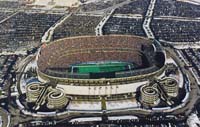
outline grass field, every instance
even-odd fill
[[[105,62],[101,63],[92,63],[84,64],[80,64],[73,66],[72,67],[72,71],[78,73],[96,73],[111,72],[121,71],[129,69],[134,67],[135,66],[131,63],[121,62]]]

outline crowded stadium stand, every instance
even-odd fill
[[[124,34],[131,35],[146,36],[143,29],[142,30],[142,26],[143,20],[142,19],[128,18],[123,18],[111,17],[106,23],[103,28],[103,32],[105,35],[110,34]]]
[[[143,38],[136,37],[132,36],[126,36],[115,35],[111,36],[101,36],[95,37],[97,36],[76,37],[68,38],[56,41],[50,44],[46,47],[41,50],[40,55],[38,62],[39,72],[56,77],[88,79],[89,78],[112,78],[129,77],[135,75],[154,72],[163,67],[164,62],[160,62],[163,57],[161,59],[157,60],[158,53],[155,54],[154,49],[151,42]],[[161,65],[157,63],[163,64]]]
[[[53,33],[53,38],[54,40],[66,37],[74,36],[91,35],[95,35],[95,29],[99,22],[101,21],[102,17],[96,16],[85,16],[77,15],[73,15],[67,19],[63,24],[56,28],[54,34]]]
[[[116,9],[115,12],[117,14],[138,14],[145,15],[146,12],[149,4],[150,0],[135,0],[130,3]]]
[[[6,49],[8,50],[6,51],[11,51],[16,50],[22,48],[31,47],[34,45],[38,45],[41,39],[41,38],[46,30],[58,21],[63,15],[52,14],[40,13],[33,13],[19,12],[10,18],[0,24],[0,30],[1,46],[1,50]]]
[[[154,16],[173,16],[186,17],[195,18],[200,17],[200,6],[198,5],[188,3],[174,0],[157,0],[154,13]]]
[[[172,42],[196,42],[200,41],[200,35],[199,37],[200,29],[200,22],[192,21],[184,21],[168,20],[158,19],[154,19],[153,21],[152,19],[151,27],[154,33],[156,38],[159,39]]]
[[[72,64],[78,63],[82,63],[96,61],[104,61],[108,60],[115,61],[113,60],[124,61],[128,61],[133,62],[133,60],[139,65],[141,65],[141,57],[139,51],[142,47],[143,46],[139,43],[145,43],[140,41],[143,41],[139,39],[137,39],[139,41],[135,42],[136,39],[132,38],[128,37],[127,38],[119,36],[113,37],[106,36],[104,37],[97,37],[99,38],[92,37],[88,37],[78,38],[63,40],[53,43],[48,46],[48,50],[42,50],[41,53],[41,57],[44,57],[44,59],[39,59],[39,66],[42,71],[44,71],[48,68],[54,67],[57,68],[64,68],[68,67]],[[53,51],[56,51],[52,53],[49,53]]]

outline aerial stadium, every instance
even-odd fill
[[[182,75],[175,62],[157,41],[141,37],[129,35],[107,35],[103,36],[83,36],[66,38],[54,41],[48,44],[43,44],[35,56],[31,57],[35,60],[26,66],[33,66],[31,70],[35,71],[36,76],[34,81],[28,79],[24,79],[30,82],[22,83],[20,88],[22,92],[22,95],[25,95],[25,100],[20,100],[22,103],[22,110],[27,109],[32,115],[41,117],[46,115],[46,114],[54,116],[55,114],[59,116],[81,113],[87,114],[88,116],[93,115],[104,114],[116,115],[119,113],[129,114],[131,110],[135,112],[141,110],[147,114],[151,111],[163,109],[166,109],[166,112],[173,110],[176,106],[180,104],[176,99],[183,100],[184,98],[184,92],[180,94],[180,90],[184,91],[184,83]]]
[[[68,98],[68,100],[74,101],[83,100],[88,101],[93,100],[102,102],[102,98],[110,101],[119,99],[134,98],[136,95],[136,91],[138,91],[138,87],[142,85],[149,83],[143,81],[149,79],[150,79],[161,74],[164,70],[165,59],[165,55],[163,51],[151,40],[145,38],[134,36],[111,35],[109,36],[101,36],[97,37],[95,36],[75,37],[62,39],[48,45],[42,47],[38,55],[38,59],[37,63],[38,67],[37,71],[39,80],[46,83],[51,84],[52,87],[58,89],[64,93]],[[35,99],[39,96],[41,89],[37,88],[34,88],[30,83],[30,87],[28,84],[27,94],[28,100],[36,101]],[[38,96],[33,99],[30,94],[34,94],[37,89]],[[67,101],[61,101],[66,104],[67,104]]]
[[[18,126],[22,127],[49,126],[101,126],[167,126],[186,126],[186,124],[194,126],[194,121],[198,121],[200,103],[200,68],[199,64],[200,58],[200,42],[199,29],[200,3],[189,0],[178,0],[174,1],[158,0],[0,0],[0,26],[1,30],[0,57],[0,95],[1,103],[0,123],[4,126]]]
[[[135,78],[136,80],[138,74],[143,75],[150,72],[154,72],[158,70],[164,66],[164,61],[164,54],[156,52],[153,46],[151,41],[144,38],[132,36],[113,36],[102,36],[98,37],[94,36],[84,37],[76,37],[64,39],[55,42],[48,45],[44,48],[42,48],[39,56],[38,65],[38,72],[41,79],[48,80],[53,80],[60,81],[65,80],[64,83],[71,83],[75,82],[80,81],[80,84],[88,84],[88,82],[97,81],[102,80],[100,81],[112,82],[119,79],[123,82],[123,78],[131,79]],[[159,55],[163,55],[163,56],[160,56],[163,60],[158,59]]]

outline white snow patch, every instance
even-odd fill
[[[200,5],[200,0],[176,0],[179,1],[185,2],[193,4]]]
[[[188,126],[191,127],[199,127],[200,125],[200,121],[197,115],[196,114],[192,114],[188,117],[187,122]]]
[[[114,101],[107,101],[106,104],[107,110],[122,109],[131,108],[135,108],[139,106],[136,100],[132,99],[133,100],[128,100]]]
[[[82,101],[74,101],[70,102],[68,107],[67,108],[67,109],[72,110],[89,110],[87,111],[92,110],[94,110],[92,111],[97,110],[101,110],[101,102],[99,101],[100,102],[96,102]]]

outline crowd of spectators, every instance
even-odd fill
[[[105,3],[105,0],[101,1],[103,0],[98,0],[100,1],[89,3],[90,4],[86,4],[81,7],[81,11],[87,12],[91,11],[102,10],[113,6],[117,4],[121,4],[119,3],[126,1],[124,0],[107,0]]]
[[[142,27],[143,19],[126,18],[123,18],[111,17],[106,23],[103,28],[103,32],[105,35],[110,34],[124,34],[131,35],[146,36]]]
[[[148,6],[150,2],[150,0],[133,0],[132,2],[116,9],[115,12],[117,14],[138,14],[145,15],[146,12],[148,8]]]
[[[1,46],[0,47],[0,51],[4,50],[5,49],[8,51],[14,51],[21,48],[26,48],[35,45],[39,44],[41,38],[46,31],[50,27],[63,16],[61,15],[54,14],[38,13],[33,13],[19,12],[19,13],[15,15],[7,20],[0,24],[0,42]]]
[[[155,20],[152,20],[151,27],[153,31],[156,38],[172,42],[195,42],[200,41],[200,35],[199,37],[200,29],[200,22],[190,21],[184,21],[166,20],[158,19],[160,20],[153,19]]]
[[[140,54],[138,54],[141,49],[142,51],[142,47],[149,47],[151,43],[148,43],[148,40],[140,39],[142,38],[137,38],[130,36],[112,36],[114,37],[106,36],[102,36],[98,37],[87,37],[79,38],[67,39],[56,42],[43,49],[42,48],[40,59],[39,57],[38,65],[41,71],[45,71],[48,68],[52,68],[56,67],[67,68],[70,64],[74,64],[78,62],[102,61],[110,60],[130,62],[136,62],[140,63],[141,62],[141,58]]]
[[[124,51],[118,49],[114,49],[114,48],[112,49],[107,49],[109,50],[104,49],[94,50],[87,50],[84,52],[79,52],[71,54],[66,54],[59,57],[54,57],[53,56],[52,61],[56,61],[53,66],[54,67],[61,67],[65,68],[68,67],[73,64],[80,63],[85,63],[89,61],[114,61],[118,60],[121,61],[134,62],[141,65],[142,63],[141,57],[139,52],[134,51],[130,50]]]
[[[99,22],[101,21],[102,17],[94,16],[85,16],[73,15],[67,19],[64,23],[56,28],[54,34],[53,33],[53,38],[54,40],[67,37],[74,36],[92,35],[95,35],[95,29]]]
[[[200,17],[200,6],[198,5],[192,4],[185,2],[174,0],[157,0],[154,12],[154,16],[172,16],[187,17],[191,17],[193,18]]]

